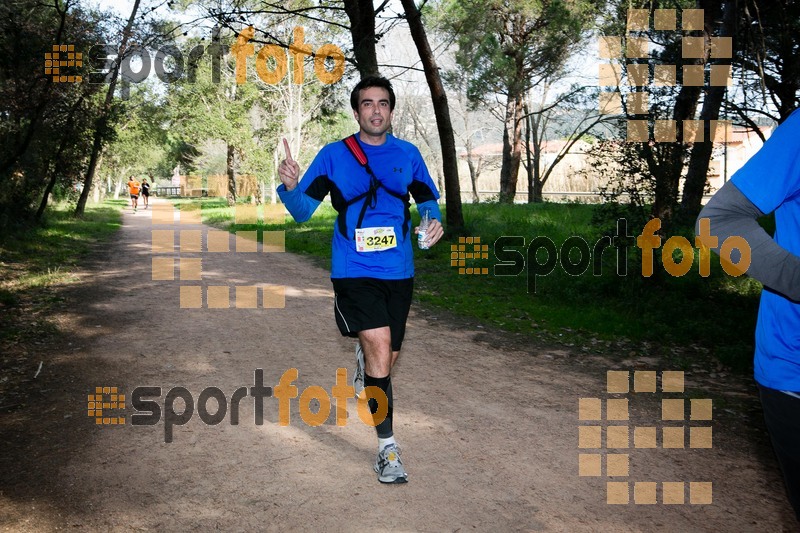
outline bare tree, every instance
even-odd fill
[[[89,193],[91,189],[102,147],[109,133],[110,118],[114,94],[118,80],[120,64],[123,58],[128,52],[128,43],[141,0],[135,0],[127,23],[123,31],[117,59],[114,63],[108,76],[109,84],[103,106],[96,122],[92,150],[83,186],[75,211],[76,216],[82,216],[84,212]]]
[[[714,143],[709,131],[704,137],[703,141],[694,143],[691,151],[686,178],[684,184],[681,205],[682,216],[687,222],[695,220],[701,209],[702,198],[707,182],[707,176]],[[723,85],[718,84],[707,88],[700,114],[700,119],[707,129],[711,121],[718,120],[721,107],[727,87]],[[722,22],[718,32],[718,36],[728,38],[734,36],[737,16],[737,4],[733,1],[726,1],[723,10]],[[731,65],[731,57],[715,59],[712,64],[730,69]],[[714,29],[708,27],[705,32],[710,35]]]
[[[596,101],[596,90],[583,86],[574,86],[558,95],[550,102],[548,96],[552,87],[550,78],[546,78],[539,87],[539,101],[534,103],[524,103],[524,111],[526,139],[525,145],[526,157],[525,167],[528,179],[528,203],[543,202],[543,187],[556,167],[577,143],[600,124],[610,120],[610,116],[602,114],[589,102]],[[542,150],[548,140],[548,132],[552,129],[559,132],[566,141],[560,148],[551,162],[547,166],[542,165]],[[552,125],[557,119],[557,115],[561,117],[560,127]],[[532,90],[527,96],[528,100],[533,100]]]
[[[446,95],[437,64],[432,52],[421,18],[421,14],[413,0],[401,0],[413,39],[418,51],[429,87],[441,145],[442,159],[447,207],[446,211],[447,231],[451,234],[458,234],[462,232],[464,227],[454,134]]]

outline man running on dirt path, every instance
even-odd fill
[[[406,483],[407,477],[392,430],[393,409],[391,372],[400,352],[412,297],[414,273],[409,195],[413,197],[420,213],[428,208],[432,221],[426,233],[427,245],[432,246],[442,238],[441,214],[437,202],[439,195],[418,149],[413,145],[389,134],[396,99],[390,82],[386,78],[368,77],[359,82],[352,91],[350,101],[354,116],[359,125],[359,132],[345,141],[337,141],[322,148],[299,182],[300,170],[298,163],[292,159],[288,143],[284,138],[285,157],[278,169],[282,183],[277,190],[282,201],[297,222],[308,220],[328,192],[338,215],[334,229],[331,276],[335,294],[334,311],[336,322],[343,336],[358,337],[355,391],[370,386],[379,387],[388,397],[388,411],[385,419],[376,426],[378,438],[378,455],[374,467],[381,483]],[[378,408],[376,399],[370,399],[369,406],[374,416]]]
[[[138,197],[140,190],[140,183],[131,175],[127,184],[131,200],[131,204],[134,212],[138,211],[137,210],[138,204]]]

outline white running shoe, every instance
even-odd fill
[[[404,469],[400,456],[400,448],[395,444],[389,444],[379,452],[374,467],[375,472],[378,473],[378,479],[380,483],[394,484],[407,482],[407,474]]]

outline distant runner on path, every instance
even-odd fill
[[[419,213],[428,212],[431,220],[422,240],[430,247],[443,237],[437,190],[419,151],[415,146],[389,134],[396,98],[390,83],[386,78],[368,77],[358,83],[352,91],[350,101],[354,116],[360,128],[358,133],[344,140],[329,144],[321,149],[298,184],[300,169],[298,163],[292,159],[288,143],[284,138],[286,157],[279,165],[279,175],[282,183],[277,190],[282,201],[297,222],[307,221],[328,193],[338,214],[334,229],[331,276],[335,294],[334,305],[335,318],[342,335],[360,339],[356,348],[357,368],[354,383],[358,394],[364,387],[375,386],[385,392],[388,400],[388,414],[377,426],[378,454],[374,467],[381,483],[406,483],[407,477],[392,430],[393,410],[391,370],[399,355],[412,298],[414,271],[409,196],[413,197]],[[374,398],[369,400],[370,410],[374,416],[379,405]]]
[[[141,193],[144,204],[144,209],[148,209],[149,204],[150,188],[150,183],[148,183],[147,178],[143,178],[141,185]]]
[[[132,176],[130,176],[127,185],[129,189],[129,193],[130,195],[132,208],[136,213],[138,206],[138,198],[140,190],[140,183]]]

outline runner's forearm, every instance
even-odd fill
[[[305,194],[298,186],[289,192],[282,183],[277,189],[278,195],[296,222],[300,223],[309,220],[314,212],[321,203]]]
[[[800,259],[776,243],[758,223],[757,219],[763,214],[732,182],[728,182],[715,194],[701,212],[698,218],[698,227],[695,231],[699,231],[699,219],[709,218],[711,235],[718,238],[718,246],[713,249],[719,254],[719,247],[729,236],[739,236],[744,238],[750,247],[752,261],[746,273],[769,288],[795,301],[800,301]]]

